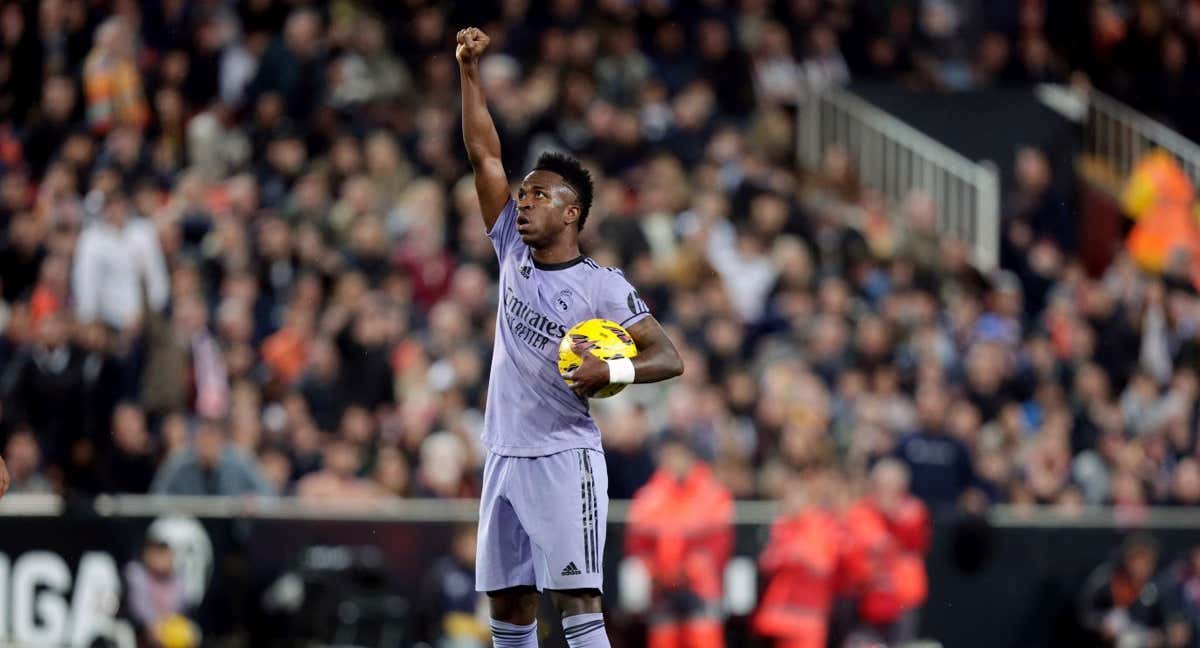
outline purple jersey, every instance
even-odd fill
[[[594,318],[606,318],[628,327],[650,315],[647,307],[619,270],[604,267],[585,257],[559,264],[542,264],[532,259],[531,250],[516,232],[517,203],[509,199],[488,235],[496,250],[500,267],[498,313],[482,440],[494,454],[534,458],[577,448],[601,450],[599,431],[590,414],[587,403],[568,388],[557,369],[558,344],[569,328],[581,321]]]

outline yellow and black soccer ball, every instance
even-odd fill
[[[200,645],[202,638],[196,625],[184,616],[177,614],[173,614],[158,623],[153,629],[153,635],[159,646],[163,648],[194,648]]]
[[[559,346],[558,366],[560,374],[564,376],[580,366],[582,353],[589,352],[602,360],[621,358],[634,358],[637,354],[637,348],[628,332],[617,323],[606,319],[590,319],[578,323],[571,328],[562,339]],[[615,395],[625,388],[626,384],[611,384],[594,393],[593,398],[607,398]],[[571,386],[571,381],[567,378],[567,384]]]

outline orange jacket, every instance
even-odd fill
[[[753,628],[759,635],[805,641],[810,644],[824,646],[829,616],[837,587],[837,570],[844,532],[838,519],[826,509],[811,507],[775,521],[767,545],[760,557],[760,568],[770,580],[753,620]]]
[[[282,382],[290,384],[296,381],[301,377],[308,360],[310,345],[306,336],[292,327],[284,326],[263,341],[261,349],[261,354],[265,363]]]
[[[1189,271],[1200,286],[1200,228],[1197,223],[1200,214],[1193,209],[1195,190],[1187,174],[1171,154],[1162,150],[1155,150],[1141,158],[1134,167],[1120,198],[1126,214],[1136,222],[1126,239],[1126,247],[1131,256],[1142,269],[1156,273],[1167,270],[1177,255],[1185,255],[1190,258]]]
[[[698,462],[684,480],[678,481],[669,473],[659,469],[646,485],[639,489],[632,500],[627,530],[626,553],[642,560],[648,569],[656,592],[667,590],[688,590],[707,600],[718,600],[721,596],[723,571],[732,549],[733,502],[730,493],[713,475],[706,465]]]
[[[105,55],[95,51],[86,58],[84,65],[84,85],[88,120],[95,133],[107,133],[116,123],[134,126],[140,129],[145,126],[149,118],[149,110],[145,100],[140,72],[134,61]]]
[[[901,503],[891,517],[886,516],[871,499],[864,499],[845,512],[844,521],[848,535],[843,567],[850,592],[858,596],[858,613],[863,620],[873,624],[891,623],[905,613],[920,606],[927,595],[927,582],[923,554],[928,548],[930,531],[928,511],[920,501],[910,496]]]

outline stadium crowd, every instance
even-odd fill
[[[1152,55],[1105,58],[1101,47],[1170,53],[1183,38],[1191,73],[1197,2],[1167,14],[1167,3],[1094,3],[1091,39],[1078,44],[1054,35],[1063,18],[1047,3],[697,2],[693,4],[555,1],[541,10],[519,0],[471,8],[496,41],[482,71],[513,173],[544,147],[564,147],[585,157],[598,177],[597,204],[584,246],[599,263],[622,266],[687,354],[688,375],[668,387],[643,387],[597,407],[610,451],[613,497],[628,497],[649,478],[657,438],[685,435],[737,497],[775,497],[786,469],[838,458],[857,477],[878,457],[894,453],[912,469],[913,491],[935,509],[992,502],[1179,504],[1200,503],[1195,431],[1198,300],[1186,282],[1147,277],[1119,257],[1102,277],[1086,276],[1074,259],[1071,197],[1055,195],[1044,153],[1022,150],[1005,207],[1004,270],[984,276],[967,265],[963,245],[933,233],[938,207],[920,192],[894,206],[858,183],[848,157],[834,148],[813,173],[796,170],[791,110],[815,87],[883,74],[941,87],[1088,76],[1104,88],[1145,76],[1112,63],[1158,67]],[[73,0],[45,0],[0,8],[3,47],[2,158],[3,439],[16,490],[294,493],[306,497],[471,495],[480,460],[477,438],[494,315],[494,260],[481,228],[459,136],[450,28],[467,17],[428,3],[330,4],[321,10],[277,2],[113,3],[108,10]]]
[[[794,110],[813,92],[854,79],[893,79],[932,91],[1048,81],[1095,85],[1195,135],[1200,104],[1200,2],[987,0],[505,1],[488,3],[219,1],[41,0],[0,4],[0,447],[18,492],[236,494],[288,494],[343,502],[381,497],[456,497],[477,495],[481,457],[478,436],[495,315],[495,259],[481,224],[459,130],[452,30],[469,22],[485,28],[494,43],[481,71],[513,178],[545,148],[567,148],[588,161],[598,186],[583,249],[601,264],[621,266],[685,355],[686,375],[666,385],[640,386],[595,407],[604,435],[613,498],[629,498],[651,479],[662,440],[684,440],[735,498],[784,498],[798,470],[820,468],[821,492],[865,493],[876,460],[895,456],[911,475],[911,491],[936,513],[1004,504],[1111,504],[1133,519],[1149,505],[1200,505],[1197,417],[1200,299],[1188,281],[1144,275],[1123,255],[1101,276],[1088,276],[1074,257],[1078,215],[1069,196],[1055,195],[1044,152],[1022,150],[1004,206],[1003,270],[983,275],[968,264],[964,245],[934,233],[939,206],[918,191],[896,206],[860,184],[847,154],[834,148],[816,171],[800,171],[795,160]]]
[[[585,158],[599,183],[583,249],[600,264],[621,266],[685,355],[685,376],[666,385],[643,385],[594,406],[604,437],[612,498],[629,498],[651,479],[662,439],[684,439],[734,498],[838,498],[871,491],[870,468],[891,455],[907,469],[913,494],[935,513],[999,504],[1111,504],[1131,519],[1151,505],[1200,505],[1196,404],[1200,390],[1200,300],[1190,282],[1144,275],[1122,255],[1100,276],[1088,276],[1074,255],[1079,216],[1069,196],[1055,194],[1043,152],[1022,149],[1004,207],[1002,270],[985,275],[968,265],[965,245],[936,235],[937,207],[919,191],[895,206],[860,184],[845,151],[828,150],[820,169],[801,171],[794,160],[794,108],[815,90],[854,79],[891,79],[934,91],[1044,82],[1092,84],[1195,135],[1200,103],[1200,1],[1135,1],[572,0],[475,2],[365,2],[42,0],[0,4],[0,446],[17,492],[99,493],[288,494],[343,503],[382,497],[469,497],[479,493],[481,411],[496,308],[496,263],[482,227],[461,141],[452,35],[460,24],[479,24],[493,39],[482,73],[513,179],[543,149],[561,147]],[[1184,594],[1195,589],[1195,558],[1171,573]]]

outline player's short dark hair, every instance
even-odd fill
[[[584,226],[593,200],[594,188],[592,179],[590,174],[577,159],[569,155],[553,152],[545,152],[540,155],[534,166],[534,170],[541,170],[556,173],[562,178],[564,183],[577,194],[581,212],[576,226],[581,230]]]

